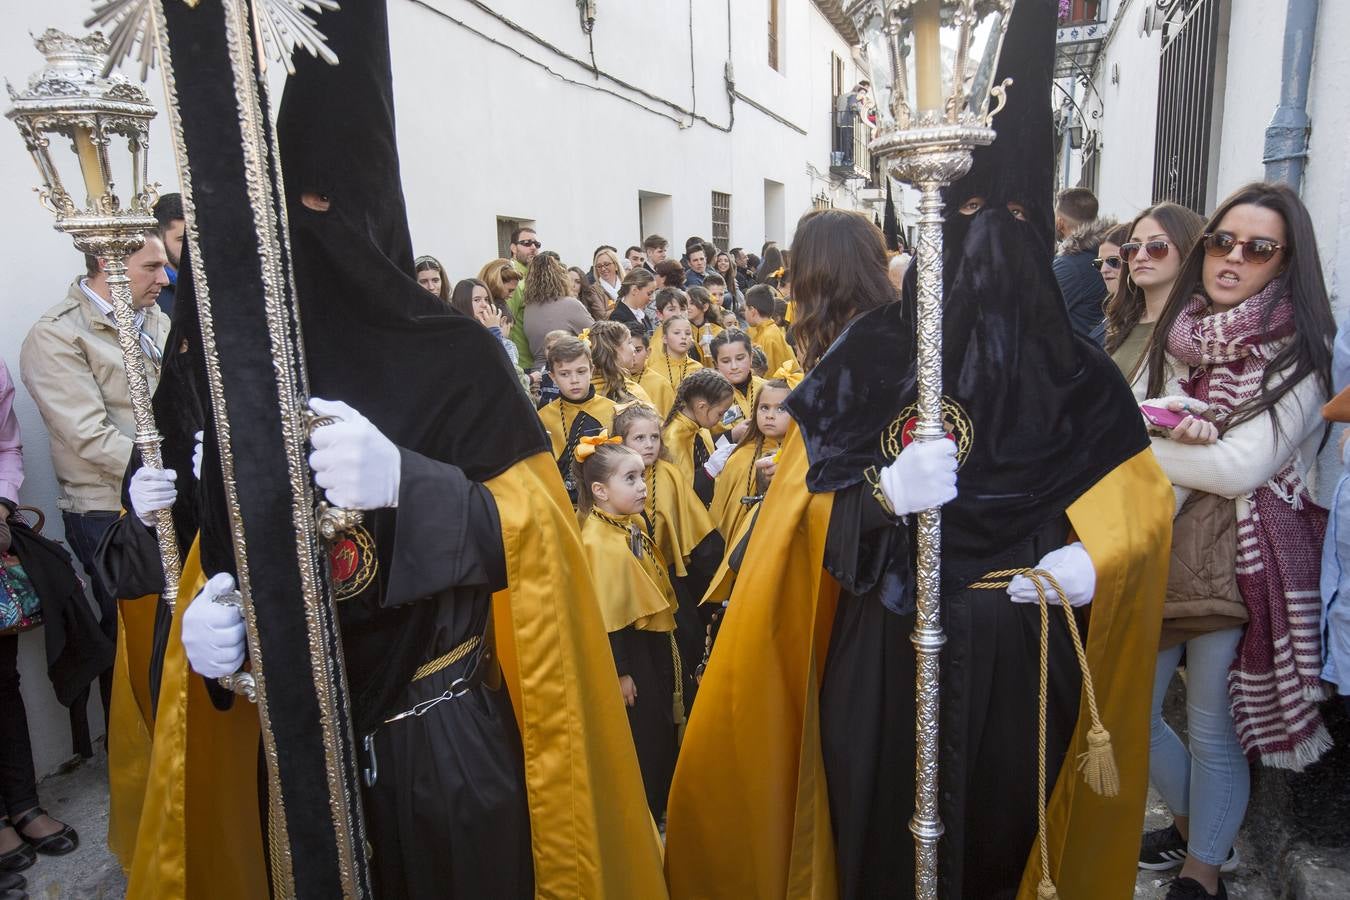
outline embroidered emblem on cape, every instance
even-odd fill
[[[372,583],[378,570],[378,560],[373,541],[369,533],[360,525],[345,532],[329,545],[328,551],[334,598],[339,601],[347,600],[361,593]]]
[[[945,395],[942,400],[942,418],[947,438],[955,442],[957,447],[958,471],[968,457],[974,441],[974,426],[968,414],[958,402]],[[901,451],[915,440],[914,432],[918,424],[918,412],[916,403],[904,408],[893,422],[880,435],[881,450],[886,464],[895,460]],[[863,475],[871,486],[873,495],[885,510],[891,512],[890,505],[880,487],[880,466],[869,466]]]
[[[944,429],[948,438],[957,444],[958,466],[963,465],[973,445],[974,427],[970,417],[959,403],[945,395],[942,400],[942,416]],[[881,435],[882,450],[887,461],[893,461],[903,449],[914,441],[914,433],[919,421],[917,404],[911,404],[902,410],[899,415]]]

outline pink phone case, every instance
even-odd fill
[[[1170,430],[1180,424],[1187,414],[1173,411],[1164,407],[1160,407],[1147,404],[1140,404],[1140,411],[1151,424],[1157,427]]]

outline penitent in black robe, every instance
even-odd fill
[[[915,869],[909,821],[913,813],[915,758],[915,657],[911,640],[916,615],[895,613],[881,601],[892,555],[908,558],[909,529],[893,523],[863,486],[836,493],[823,562],[841,588],[820,695],[820,727],[841,898],[911,897]],[[938,849],[941,897],[1014,898],[1036,836],[1037,780],[1037,710],[1040,611],[1035,604],[1013,604],[1003,590],[972,590],[953,587],[943,591],[942,624],[948,639],[941,656],[940,815],[946,830]],[[1053,787],[1077,719],[1080,683],[1075,656],[1062,615],[1055,610],[1050,620],[1050,689],[1047,722],[1047,784]],[[1064,544],[1068,524],[1062,516],[987,563],[987,570],[1034,566],[1044,553]]]
[[[496,503],[485,486],[470,481],[459,468],[403,449],[399,507],[374,514],[375,534],[388,534],[376,555],[388,578],[383,595],[372,589],[340,602],[339,609],[358,742],[373,734],[365,764],[375,772],[375,784],[366,790],[367,833],[374,848],[373,875],[380,898],[437,898],[445,896],[523,898],[533,895],[533,869],[521,743],[511,704],[491,650],[491,596],[507,584]],[[334,547],[334,573],[362,577],[365,548],[341,543]],[[428,677],[413,679],[417,669],[477,636],[484,641],[461,660]],[[467,684],[468,692],[437,704],[423,714],[386,724],[384,720],[445,693],[457,694]]]

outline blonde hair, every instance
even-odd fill
[[[600,376],[603,382],[601,393],[616,403],[628,402],[634,399],[628,390],[625,375],[618,356],[620,348],[633,338],[626,324],[616,321],[602,320],[597,322],[589,329],[589,341],[594,372]]]
[[[615,265],[615,277],[621,285],[624,279],[626,271],[620,258],[616,252],[607,248],[602,248],[593,255],[593,270],[595,270],[596,263],[603,257],[609,257]],[[598,270],[596,270],[596,279],[599,280]]]
[[[513,279],[518,282],[521,276],[514,268],[510,260],[503,259],[495,259],[485,264],[478,273],[478,279],[486,285],[494,302],[500,303],[510,296],[514,288],[507,286],[506,282]]]
[[[530,262],[526,276],[523,294],[523,305],[528,306],[551,302],[569,296],[569,286],[566,268],[549,254],[541,253]]]

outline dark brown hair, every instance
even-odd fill
[[[1331,347],[1336,331],[1311,218],[1297,193],[1287,185],[1257,182],[1242,187],[1220,204],[1203,227],[1206,234],[1217,229],[1225,216],[1236,206],[1253,205],[1277,212],[1284,220],[1286,231],[1282,252],[1283,269],[1274,277],[1286,277],[1295,329],[1287,344],[1265,367],[1260,390],[1253,398],[1241,404],[1222,426],[1225,431],[1269,411],[1274,428],[1279,428],[1275,406],[1309,374],[1319,378],[1325,395],[1332,394]],[[1183,307],[1203,288],[1203,265],[1205,254],[1203,242],[1197,241],[1186,257],[1146,350],[1149,368],[1148,397],[1160,396],[1164,385],[1167,336]],[[1263,311],[1262,330],[1268,329],[1275,304]],[[1277,387],[1269,387],[1276,374],[1284,376]]]
[[[624,277],[618,290],[618,299],[623,300],[632,289],[640,289],[654,282],[656,277],[646,269],[641,267],[634,267]]]
[[[1091,222],[1097,218],[1099,210],[1098,199],[1090,189],[1079,187],[1071,187],[1060,191],[1056,199],[1055,211],[1059,214],[1071,219],[1080,224],[1085,224]]]
[[[683,266],[678,260],[667,259],[658,264],[655,269],[655,274],[663,280],[663,286],[678,288],[683,288],[685,279]]]
[[[888,263],[884,239],[880,230],[862,214],[840,210],[828,209],[808,212],[799,220],[792,246],[793,271],[794,327],[797,353],[805,370],[815,365],[850,321],[859,315],[896,300],[895,292],[888,278]]]
[[[579,279],[579,289],[577,298],[591,315],[593,319],[604,319],[607,314],[607,304],[606,299],[603,295],[603,290],[587,279],[586,272],[579,267],[573,266],[566,269],[570,273],[575,273]]]
[[[495,303],[492,299],[491,292],[483,282],[475,278],[465,278],[456,283],[450,297],[450,306],[457,311],[470,318],[475,318],[472,300],[474,287],[481,287],[487,292],[489,302],[495,307]]]
[[[699,368],[691,373],[680,383],[673,406],[664,423],[666,427],[695,400],[703,400],[711,404],[733,397],[733,386],[717,369],[707,368]]]
[[[1119,283],[1115,294],[1107,300],[1104,310],[1106,327],[1105,348],[1108,353],[1115,352],[1139,322],[1145,310],[1144,293],[1129,276],[1129,265],[1123,263]],[[1126,227],[1124,241],[1128,241],[1142,218],[1153,218],[1159,223],[1173,244],[1176,252],[1183,257],[1192,249],[1203,230],[1204,222],[1200,216],[1188,208],[1169,202],[1163,202],[1142,210]]]
[[[578,461],[574,455],[572,463],[573,476],[577,489],[577,516],[579,522],[584,523],[594,507],[594,498],[590,484],[606,482],[613,474],[619,462],[629,456],[640,459],[640,455],[634,450],[620,443],[601,445],[583,461]]]
[[[655,422],[657,427],[658,439],[664,427],[664,423],[658,410],[644,402],[633,402],[617,413],[613,422],[613,434],[618,435],[626,441],[628,433],[634,424],[640,420],[645,420]],[[670,456],[663,443],[657,457],[670,462]]]

